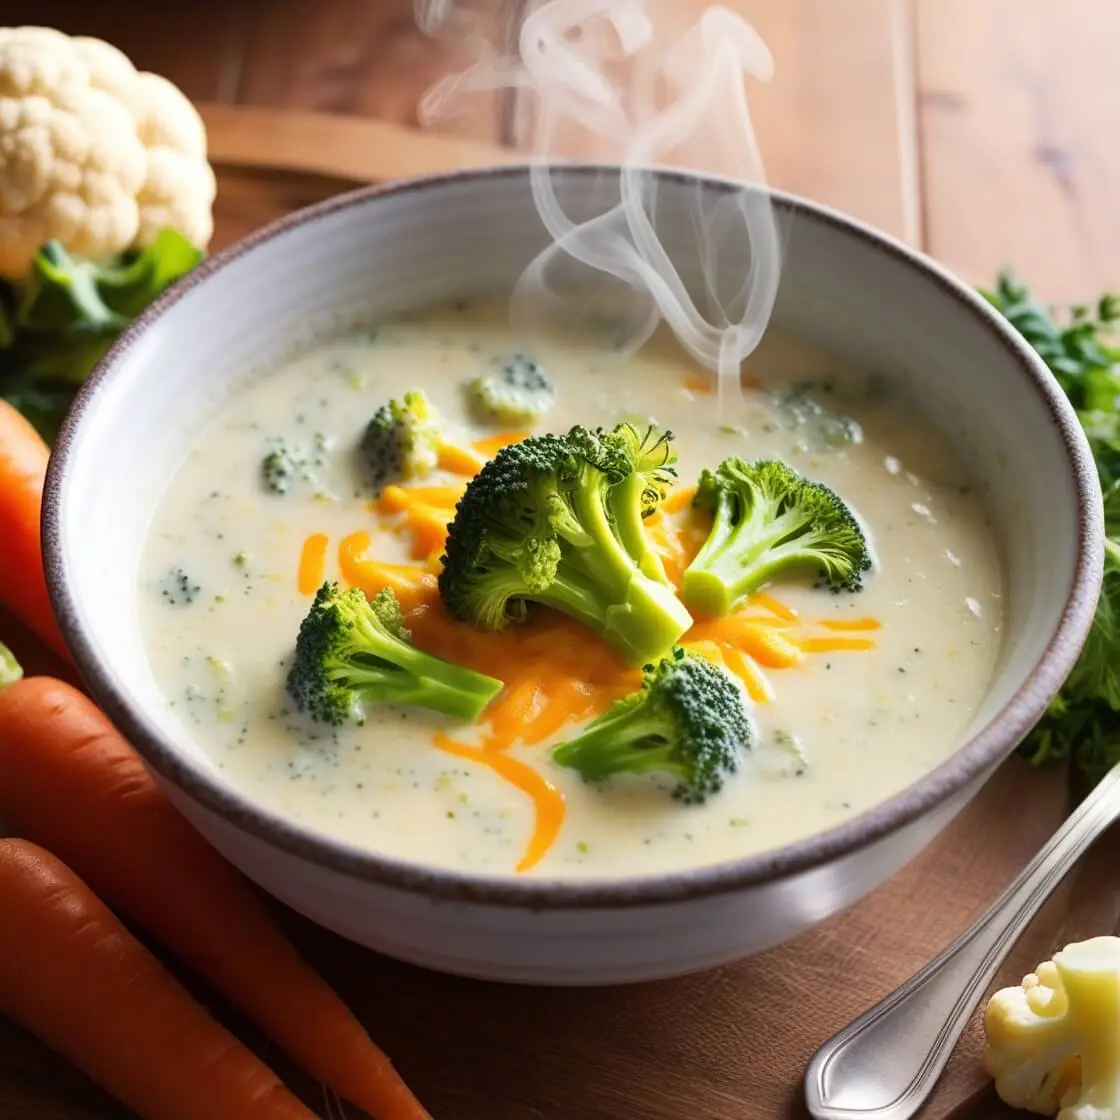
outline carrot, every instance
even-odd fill
[[[230,865],[196,833],[157,787],[137,755],[90,700],[70,686],[50,678],[32,676],[0,692],[0,815],[20,834],[45,847],[77,871],[93,890],[121,915],[152,935],[223,995],[313,1075],[380,1120],[427,1120],[428,1115],[336,994],[298,955],[279,929],[260,898]]]
[[[0,399],[0,562],[0,600],[42,640],[69,662],[69,654],[54,617],[47,590],[41,555],[40,536],[40,516],[43,487],[50,451],[31,424],[12,406]]]
[[[274,1073],[206,1013],[75,874],[52,855],[24,840],[4,839],[0,847],[0,1010],[83,1069],[90,1077],[147,1120],[314,1120],[314,1115],[285,1088]]]

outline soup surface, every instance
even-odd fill
[[[669,796],[664,780],[644,775],[592,785],[552,762],[550,748],[579,727],[578,707],[545,707],[533,682],[556,679],[556,666],[527,662],[523,633],[509,654],[510,673],[530,683],[499,698],[506,715],[500,765],[484,746],[498,724],[467,727],[423,711],[367,706],[363,725],[318,726],[294,710],[283,687],[295,639],[314,586],[326,579],[367,585],[370,560],[433,570],[428,525],[369,498],[355,448],[375,407],[413,387],[423,388],[448,424],[450,440],[460,447],[503,434],[501,428],[471,423],[462,384],[518,352],[503,304],[479,302],[416,316],[318,346],[235,393],[183,461],[158,504],[141,568],[141,620],[153,673],[185,735],[198,743],[230,782],[273,811],[354,845],[399,858],[483,873],[578,877],[640,875],[719,862],[779,846],[837,824],[900,791],[951,754],[982,698],[997,658],[1001,625],[1001,571],[983,505],[941,438],[880,383],[816,350],[771,332],[747,365],[743,398],[720,403],[709,375],[660,334],[634,357],[620,358],[596,334],[534,344],[532,354],[557,384],[556,403],[536,430],[564,431],[573,424],[609,427],[623,418],[672,428],[682,488],[726,456],[779,457],[835,489],[856,511],[872,542],[877,565],[859,593],[831,594],[804,578],[777,580],[740,610],[753,629],[748,652],[705,643],[745,680],[756,739],[739,772],[702,805],[685,805]],[[570,626],[538,643],[572,680],[603,657],[600,639]],[[282,440],[305,450],[309,467],[283,494],[262,485],[262,458]],[[684,502],[656,531],[667,555],[704,536]],[[423,480],[437,508],[466,483],[463,475],[443,470]],[[423,647],[435,633],[424,622],[422,594],[413,639]]]

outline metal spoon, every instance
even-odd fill
[[[1019,876],[976,923],[888,997],[861,1015],[818,1050],[809,1063],[805,1084],[807,1109],[815,1120],[906,1120],[912,1118],[931,1092],[969,1018],[1019,935],[1075,862],[1120,815],[1120,763],[1108,773]]]

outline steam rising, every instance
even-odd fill
[[[421,101],[421,122],[428,123],[451,116],[467,96],[501,89],[531,94],[531,115],[521,122],[517,142],[532,154],[531,180],[535,205],[554,242],[525,269],[513,296],[514,323],[529,330],[601,311],[606,284],[623,316],[621,347],[631,352],[643,344],[663,320],[695,360],[719,375],[720,390],[737,385],[741,363],[758,346],[773,309],[781,266],[781,239],[767,193],[745,187],[726,194],[694,192],[691,253],[701,262],[703,307],[692,297],[656,229],[657,187],[650,168],[678,168],[715,173],[752,185],[764,183],[763,166],[748,106],[748,80],[769,80],[774,69],[770,52],[751,25],[724,6],[714,6],[683,26],[680,0],[555,0],[511,5],[509,10],[530,8],[508,37],[511,49],[489,42],[469,7],[453,0],[415,0],[418,23],[429,34],[453,26],[460,41],[468,38],[477,57],[469,68],[434,85]],[[609,162],[620,164],[615,205],[590,219],[574,220],[559,203],[551,174],[571,132],[582,131],[584,152],[592,144]],[[731,251],[751,264],[730,279],[721,263]]]

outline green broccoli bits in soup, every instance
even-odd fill
[[[389,483],[426,477],[437,468],[439,453],[440,419],[422,390],[413,390],[378,407],[367,425],[360,444],[360,454],[369,486],[376,493]]]
[[[894,795],[943,761],[969,731],[1000,653],[1002,572],[980,491],[962,471],[958,454],[886,380],[772,330],[748,362],[742,396],[699,391],[706,374],[662,331],[631,357],[607,348],[599,331],[515,340],[504,300],[441,307],[319,342],[247,380],[213,415],[157,502],[140,571],[142,638],[173,723],[246,796],[307,828],[398,859],[486,874],[583,878],[654,875],[731,860],[818,833]]]
[[[481,424],[517,427],[534,424],[542,420],[551,408],[556,396],[555,385],[538,362],[524,354],[515,354],[511,358],[493,363],[497,368],[486,374],[472,379],[466,386],[466,395],[472,417]]]

